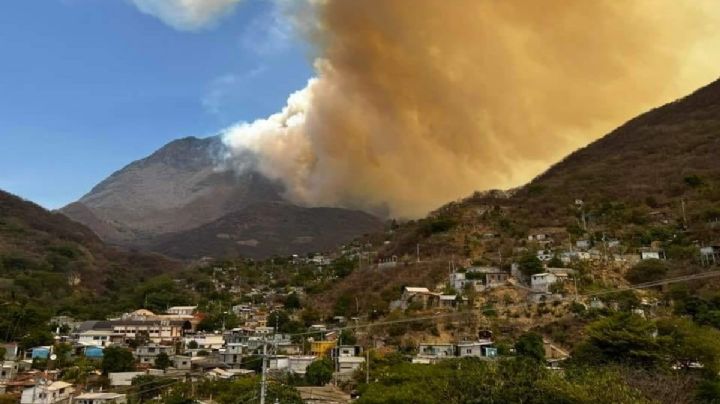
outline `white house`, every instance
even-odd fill
[[[197,349],[208,350],[216,350],[222,348],[225,343],[223,335],[219,334],[197,334],[195,335],[187,336],[183,339],[186,347],[189,344],[194,341],[197,345]]]
[[[288,370],[294,373],[301,375],[305,374],[308,366],[316,359],[316,356],[312,356],[306,355],[308,356],[292,356],[288,357]]]
[[[661,259],[661,255],[659,251],[642,251],[640,252],[641,258],[641,260],[654,259]]]
[[[95,392],[91,393],[85,393],[75,397],[73,400],[73,404],[123,404],[127,403],[127,397],[125,394],[106,392]]]
[[[78,343],[84,346],[93,346],[106,347],[115,344],[119,344],[124,342],[125,335],[122,333],[116,333],[111,331],[101,330],[90,330],[84,332],[78,333],[76,337]]]
[[[75,391],[72,384],[60,381],[52,382],[43,382],[41,381],[33,387],[23,390],[20,403],[23,404],[51,404],[70,403],[72,393]]]
[[[167,314],[179,316],[192,316],[195,312],[197,310],[197,306],[172,306],[174,307],[170,307],[167,311]]]

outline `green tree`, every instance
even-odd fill
[[[657,328],[654,323],[634,314],[622,312],[609,317],[604,318],[590,324],[586,329],[586,338],[576,346],[573,357],[577,362],[595,365],[606,363],[622,363],[631,367],[654,366],[658,365],[663,358],[663,354],[661,342],[657,340],[655,335]]]
[[[668,269],[667,265],[663,261],[656,259],[648,259],[640,262],[628,270],[625,277],[631,283],[636,284],[656,281],[663,278],[667,275]]]
[[[522,256],[518,261],[518,265],[520,270],[525,276],[529,277],[536,274],[544,272],[543,264],[535,254],[529,253]]]
[[[530,332],[524,334],[519,337],[515,345],[516,352],[518,356],[528,358],[537,361],[543,361],[545,358],[545,353],[543,339],[539,334]]]
[[[154,362],[155,368],[165,370],[172,365],[172,363],[169,357],[166,352],[162,352],[157,355],[157,356]]]
[[[322,386],[326,384],[332,379],[333,371],[333,365],[332,361],[328,358],[321,358],[323,359],[316,360],[309,365],[306,371],[306,379],[308,383],[314,385],[318,386]]]
[[[300,309],[301,307],[301,302],[299,296],[294,292],[290,294],[289,294],[285,300],[284,304],[284,308],[291,311]]]
[[[135,361],[131,352],[123,347],[115,346],[109,346],[103,350],[103,357],[101,367],[103,374],[108,375],[106,374],[117,372],[125,372],[135,370]]]
[[[196,349],[198,348],[198,344],[195,340],[191,340],[187,345],[187,348],[190,349]]]

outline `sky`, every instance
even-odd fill
[[[59,208],[79,198],[108,175],[135,160],[143,158],[171,140],[187,136],[209,136],[238,121],[250,121],[274,113],[285,104],[288,94],[305,86],[313,71],[307,45],[290,33],[272,0],[215,0],[202,2],[217,8],[208,10],[193,8],[197,0],[10,0],[4,2],[0,16],[0,188],[51,209]],[[163,2],[187,4],[187,16],[163,10]]]

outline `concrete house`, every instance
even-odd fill
[[[550,293],[550,286],[554,284],[558,281],[558,277],[552,273],[545,272],[537,274],[531,276],[531,287],[534,292],[546,293]]]
[[[155,361],[157,357],[160,353],[164,353],[169,356],[173,355],[175,352],[174,346],[167,346],[155,344],[147,344],[149,345],[140,346],[135,349],[134,355],[138,360],[142,364],[147,364],[154,365]]]
[[[125,394],[106,392],[94,392],[90,393],[84,393],[78,396],[73,399],[73,404],[123,404],[127,403],[127,397]]]
[[[51,382],[45,381],[40,381],[33,387],[23,390],[20,402],[22,404],[59,404],[70,403],[71,398],[74,388],[72,384],[60,381]]]

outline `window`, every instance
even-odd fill
[[[466,348],[466,353],[468,354],[472,354],[472,350],[473,349],[469,348],[467,350]]]

